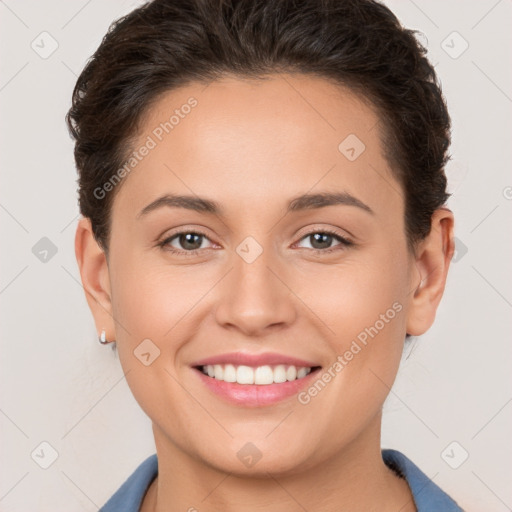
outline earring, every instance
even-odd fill
[[[101,344],[108,344],[112,342],[106,340],[106,334],[105,329],[103,329],[98,339]]]

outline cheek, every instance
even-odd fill
[[[401,358],[406,330],[406,313],[409,288],[407,253],[404,248],[402,252],[374,254],[364,262],[358,260],[351,266],[329,271],[329,291],[322,297],[318,294],[312,308],[320,312],[330,329],[328,336],[333,362],[340,355],[342,359],[344,387],[348,386],[354,390],[354,397],[364,395],[384,398],[395,378]]]
[[[133,394],[141,406],[151,417],[155,416],[155,411],[149,414],[149,408],[158,408],[158,401],[168,392],[167,400],[171,408],[178,405],[172,397],[181,396],[179,384],[170,376],[184,367],[184,349],[200,328],[204,317],[212,309],[208,292],[223,273],[212,275],[212,270],[192,266],[174,266],[160,262],[153,264],[148,258],[129,256],[111,267],[116,271],[111,275],[114,318],[119,325],[116,329],[117,347],[122,366]]]
[[[130,334],[131,343],[140,338],[150,338],[161,339],[165,337],[172,340],[170,333],[176,324],[192,307],[197,298],[197,288],[191,283],[196,283],[197,279],[191,270],[176,269],[162,264],[155,266],[148,265],[143,262],[125,261],[116,267],[117,273],[113,277],[113,307],[116,317],[123,325]],[[127,333],[122,329],[123,339]]]
[[[331,363],[323,370],[327,383],[326,387],[320,383],[306,391],[301,403],[307,403],[313,417],[329,416],[325,423],[325,431],[319,432],[317,438],[319,445],[325,437],[335,439],[340,446],[347,442],[373,420],[382,407],[396,377],[401,358],[405,333],[405,302],[408,293],[405,261],[398,261],[398,257],[388,258],[383,256],[379,260],[381,264],[370,264],[341,269],[337,272],[329,271],[329,292],[323,295],[317,293],[316,303],[311,303],[311,308],[327,321],[330,331],[324,330],[329,349]],[[340,423],[344,425],[343,433],[339,428]],[[330,412],[326,413],[326,405]]]
[[[155,266],[149,265],[141,259],[137,261],[132,257],[116,263],[116,273],[112,275],[112,292],[114,317],[120,326],[116,327],[117,347],[120,360],[126,379],[135,399],[150,418],[160,424],[175,425],[184,405],[180,400],[183,399],[183,391],[176,379],[176,366],[180,364],[178,360],[181,348],[191,336],[191,323],[193,315],[188,316],[198,298],[198,288],[190,285],[191,277],[164,265]]]
[[[329,327],[329,332],[325,331],[337,349],[343,350],[348,340],[359,338],[363,343],[370,330],[375,336],[375,329],[385,337],[395,339],[405,326],[404,313],[408,292],[409,281],[407,271],[408,265],[406,254],[379,252],[360,254],[355,253],[339,265],[318,266],[310,272],[308,280],[297,281],[294,288],[303,301],[324,321],[324,325]]]

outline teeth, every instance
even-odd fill
[[[236,369],[233,365],[229,364],[224,366],[224,372],[222,380],[223,380],[227,382],[236,382],[237,380],[237,371]]]
[[[219,380],[223,380],[224,369],[223,368],[221,365],[214,365],[214,377]]]
[[[273,379],[275,383],[281,383],[286,382],[286,369],[284,365],[279,365],[274,368],[274,377]]]
[[[240,365],[236,370],[236,382],[240,384],[254,384],[254,371],[251,367]]]
[[[300,368],[297,372],[297,379],[303,378],[304,377],[309,373],[307,368]]]
[[[262,385],[274,382],[274,374],[272,368],[269,366],[260,366],[262,367],[257,367],[255,371],[254,370],[255,376],[255,384]]]
[[[286,377],[288,381],[292,381],[296,379],[297,377],[297,370],[295,366],[289,366],[286,373]]]
[[[267,385],[275,383],[283,383],[287,381],[292,381],[303,378],[311,372],[311,367],[300,367],[280,365],[273,366],[263,365],[255,368],[243,365],[235,366],[231,364],[221,365],[206,365],[202,367],[203,373],[213,378],[227,382],[242,384],[246,384]]]

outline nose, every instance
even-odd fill
[[[247,336],[263,336],[270,331],[283,329],[290,325],[296,318],[296,310],[293,293],[287,283],[286,271],[276,258],[269,257],[270,251],[263,251],[254,261],[235,252],[232,259],[232,269],[223,281],[216,310],[216,320],[222,327],[238,331]]]

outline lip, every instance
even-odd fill
[[[277,383],[265,385],[249,385],[227,382],[210,377],[197,368],[193,368],[193,372],[197,375],[203,384],[212,392],[224,400],[233,405],[252,408],[269,406],[285,400],[299,393],[300,390],[311,385],[312,381],[317,378],[321,368],[317,366],[308,375],[302,378],[282,383]]]
[[[217,355],[194,362],[191,366],[196,367],[219,364],[232,364],[236,366],[243,365],[251,367],[255,367],[267,365],[292,365],[298,367],[316,367],[321,365],[317,363],[298,358],[277,353],[271,353],[269,352],[257,354],[251,354],[243,352],[234,352]]]

